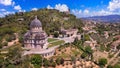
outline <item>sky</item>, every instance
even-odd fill
[[[110,15],[115,14],[119,14],[120,16],[120,0],[0,0],[0,17],[3,17],[8,14],[14,14],[16,12],[26,12],[30,11],[35,10],[35,11],[42,8],[53,9],[59,10],[60,12],[64,12],[69,10],[70,8],[70,12],[75,15],[79,18],[82,17],[97,16]]]

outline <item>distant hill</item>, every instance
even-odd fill
[[[120,22],[120,15],[109,15],[105,16],[97,16],[82,18],[86,20],[91,20],[95,21],[104,22],[116,23]]]
[[[7,34],[14,34],[12,33],[24,34],[28,29],[29,31],[29,27],[30,23],[35,17],[37,14],[38,19],[42,22],[42,26],[43,30],[45,30],[48,35],[53,34],[55,30],[56,31],[59,31],[61,28],[61,26],[65,28],[66,29],[71,28],[75,28],[75,27],[77,28],[82,26],[82,24],[81,20],[77,19],[73,14],[67,14],[64,12],[60,12],[57,10],[53,9],[49,9],[43,8],[45,9],[40,9],[36,11],[24,12],[17,12],[14,14],[6,15],[5,17],[1,18],[0,19],[0,39]]]

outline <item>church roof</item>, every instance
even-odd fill
[[[42,33],[40,33],[38,32],[35,37],[37,39],[39,39],[46,38],[46,34]]]
[[[37,19],[37,16],[35,16],[35,19],[31,22],[30,27],[42,27],[42,22],[41,24],[40,20]]]

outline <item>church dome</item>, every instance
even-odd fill
[[[33,27],[42,27],[42,22],[41,24],[40,20],[37,19],[37,15],[34,20],[33,20],[30,25],[31,29]]]

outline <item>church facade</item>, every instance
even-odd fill
[[[48,46],[47,37],[47,33],[46,35],[45,31],[42,30],[42,22],[41,24],[40,20],[37,19],[37,15],[34,20],[31,21],[30,25],[30,29],[26,34],[25,32],[24,39],[24,48],[29,49],[30,49],[30,51],[26,51],[24,54],[24,55],[31,54],[40,54],[45,57],[50,56],[52,56],[54,54],[55,50],[55,48],[46,48],[48,47],[47,44]]]
[[[46,45],[47,41],[47,37],[46,33],[42,30],[42,26],[41,22],[37,19],[37,17],[31,22],[30,26],[30,30],[24,35],[24,44],[25,48],[30,49],[40,49],[40,50],[48,48],[47,47],[47,43]]]

